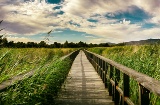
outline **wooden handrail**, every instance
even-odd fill
[[[125,97],[129,97],[129,78],[133,78],[134,80],[138,82],[140,88],[139,89],[140,96],[139,103],[142,105],[149,105],[149,93],[151,92],[160,97],[160,81],[157,80],[149,76],[136,71],[123,65],[119,64],[116,62],[104,57],[89,51],[85,50],[84,51],[87,57],[92,64],[101,76],[102,75],[108,75],[104,77],[106,78],[102,80],[108,79],[105,77],[109,77],[109,82],[113,82],[108,84],[111,86],[108,86],[109,90],[109,93],[112,94],[112,100],[115,101],[121,101],[114,98],[117,97],[121,98],[125,101],[124,98]],[[117,91],[121,91],[116,89],[120,89],[116,86],[118,86],[117,82],[119,81],[119,77],[120,75],[119,70],[122,74],[123,72],[123,82],[125,82],[123,88],[126,90],[123,90],[123,97],[118,97],[120,96],[120,95],[121,92],[117,93]],[[109,76],[106,72],[106,74],[102,74],[104,70],[105,71],[107,70],[105,69],[110,70]],[[125,105],[127,105],[128,101],[126,102],[122,102]],[[116,72],[114,73],[115,78],[113,80],[113,72]],[[115,85],[113,89],[112,85]],[[117,102],[114,103],[117,104]],[[106,67],[103,66],[105,65]],[[114,66],[114,70],[113,68]],[[147,101],[148,99],[148,103]]]

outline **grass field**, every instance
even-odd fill
[[[6,91],[0,93],[0,105],[15,105],[19,104],[24,105],[39,105],[53,103],[54,105],[54,100],[56,95],[68,73],[70,66],[70,60],[68,59],[64,60],[60,60],[60,57],[67,54],[76,49],[44,49],[46,48],[38,49],[30,49],[26,48],[28,49],[1,49],[0,52],[1,56],[0,57],[0,63],[1,67],[0,72],[0,82],[19,74],[32,70],[35,70],[35,74],[31,77],[25,79],[21,81],[17,81],[14,85],[9,87]]]
[[[53,49],[37,48],[38,49],[28,48],[14,49],[2,48],[4,49],[0,49],[0,83],[5,80],[19,74],[24,73],[28,71],[36,69],[52,61],[53,58],[58,58],[69,53],[70,52],[74,50],[75,49]]]
[[[146,74],[151,77],[156,78],[154,79],[160,80],[160,45],[144,45],[142,46],[119,46],[115,47],[101,48],[91,48],[89,49],[90,51],[101,55],[105,57],[115,61],[126,66],[135,70],[142,73]],[[138,84],[133,80],[132,79],[130,84],[131,92],[131,96],[132,100],[136,103],[138,103]],[[160,99],[154,95],[151,95],[151,105],[159,105],[160,103]]]

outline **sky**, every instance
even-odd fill
[[[115,43],[119,43],[123,42],[143,40],[150,39],[160,39],[160,0],[0,0],[0,20],[4,20],[0,26],[0,28],[5,28],[5,30],[1,31],[0,35],[5,33],[5,35],[9,41],[20,42],[39,42],[43,40],[49,31],[53,30],[52,31],[49,36],[49,42],[46,42],[51,44],[55,42],[63,43],[67,40],[69,42],[73,42],[78,43],[76,42],[82,41],[88,43],[109,43],[107,42]]]

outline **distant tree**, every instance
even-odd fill
[[[41,41],[38,45],[40,47],[46,47],[47,45],[45,41]]]
[[[50,44],[49,47],[50,48],[54,48],[54,44]]]
[[[37,43],[33,42],[27,42],[26,46],[30,48],[34,48],[32,47],[36,48],[38,46]]]
[[[64,48],[68,48],[69,46],[68,41],[66,41],[63,45]]]
[[[54,42],[54,48],[61,48],[62,46],[60,43]]]
[[[89,47],[93,47],[93,44],[91,43],[87,46]]]
[[[78,43],[78,47],[88,47],[88,45],[87,45],[85,41],[85,43],[81,41]]]
[[[9,48],[15,47],[14,41],[10,41],[9,43],[8,41],[8,47],[11,47]]]
[[[2,42],[1,43],[3,47],[8,47],[8,43],[7,38],[2,38]]]
[[[68,43],[69,48],[76,48],[77,46],[78,45],[72,42],[70,43]]]
[[[109,44],[107,43],[101,43],[97,46],[100,47],[109,47]]]
[[[15,42],[15,47],[18,48],[26,48],[26,44],[22,42],[17,42],[16,44]]]

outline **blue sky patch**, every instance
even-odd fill
[[[87,19],[87,21],[96,23],[97,21],[98,23],[98,20],[92,19]]]
[[[57,4],[64,1],[65,0],[47,0],[47,2],[53,4]]]
[[[143,25],[142,23],[142,28],[152,28],[157,27],[157,25],[153,23],[144,23]]]
[[[147,19],[151,18],[152,16],[147,13],[142,9],[141,9],[136,6],[130,6],[132,7],[128,7],[128,8],[125,12],[119,11],[115,13],[110,13],[106,14],[106,17],[109,19],[121,19],[121,20],[125,19],[129,20],[133,23],[142,22]]]
[[[59,9],[63,6],[57,6],[53,8],[54,10]]]
[[[80,27],[80,24],[76,23],[71,20],[72,21],[69,21],[70,26],[71,25],[74,25]]]

